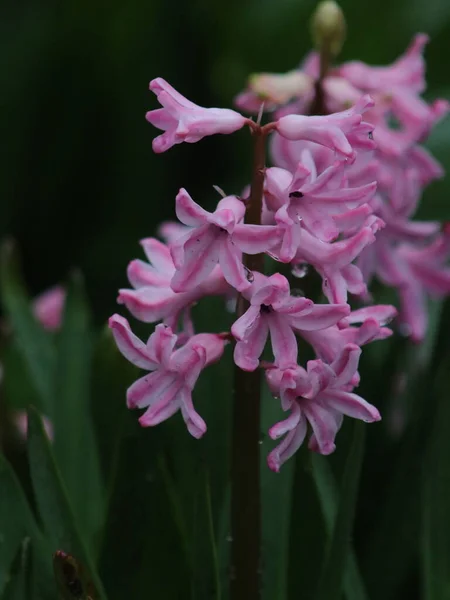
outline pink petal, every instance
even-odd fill
[[[158,363],[150,357],[146,346],[141,340],[134,335],[130,328],[128,321],[120,315],[116,314],[109,318],[109,326],[111,329],[118,348],[125,358],[135,365],[143,369],[152,370],[156,368]]]
[[[321,396],[327,405],[343,414],[363,421],[369,423],[381,420],[381,417],[378,410],[359,396],[353,393],[332,389],[334,390],[328,390]]]
[[[210,214],[194,201],[185,189],[181,187],[176,197],[176,213],[179,220],[186,225],[191,226],[199,226],[205,224]]]
[[[172,289],[176,292],[182,292],[194,288],[207,278],[209,274],[217,263],[220,249],[220,234],[218,228],[210,225],[206,225],[196,229],[190,234],[190,238],[184,245],[184,259],[182,267],[176,272],[171,282]]]
[[[353,344],[349,344],[344,347],[344,349],[332,364],[331,367],[334,371],[336,375],[336,378],[333,384],[333,388],[338,388],[343,386],[350,382],[350,381],[355,374],[358,368],[359,359],[361,354],[361,349],[357,346]]]
[[[270,333],[272,349],[275,359],[275,363],[279,368],[284,369],[292,366],[297,363],[298,349],[296,337],[286,317],[273,312],[267,316]]]
[[[232,335],[239,341],[243,340],[254,330],[259,327],[261,319],[260,310],[260,306],[250,306],[244,314],[238,319],[234,323],[231,328]]]
[[[247,335],[244,341],[237,341],[234,352],[234,360],[235,364],[245,371],[253,371],[257,369],[259,365],[259,359],[264,349],[269,331],[267,321],[266,319],[260,319],[258,326]]]
[[[193,406],[190,390],[184,387],[180,393],[180,406],[182,415],[189,432],[194,438],[198,439],[203,436],[207,429],[205,422],[195,410]]]
[[[302,417],[296,428],[289,433],[287,435],[279,445],[268,455],[267,461],[270,469],[275,472],[279,472],[280,468],[289,458],[293,456],[300,447],[304,440],[307,430],[306,418]]]
[[[135,259],[129,263],[127,270],[127,275],[131,285],[135,288],[140,288],[144,286],[169,287],[171,276],[174,271],[173,267],[169,272],[165,273],[159,272],[152,266],[139,259]]]
[[[173,382],[176,378],[176,374],[172,374],[165,371],[158,370],[143,377],[135,381],[127,390],[127,407],[130,409],[139,408],[143,408],[152,404],[158,399]]]
[[[160,365],[164,366],[165,368],[169,368],[170,362],[170,358],[177,341],[177,337],[170,328],[162,324],[157,325],[153,334],[149,338],[147,344],[147,351],[150,358]]]
[[[293,402],[292,405],[290,414],[287,419],[284,420],[277,423],[270,428],[268,433],[271,439],[275,440],[279,438],[287,433],[297,427],[299,423],[302,416],[301,410],[298,402]]]
[[[221,242],[219,257],[219,263],[224,277],[227,282],[238,291],[242,291],[249,288],[251,285],[251,281],[249,281],[249,273],[242,263],[240,252],[233,243],[234,242],[228,237]]]
[[[350,308],[348,304],[314,304],[311,311],[307,315],[295,317],[294,315],[289,315],[289,321],[292,327],[299,331],[313,331],[327,328],[335,324],[350,313]]]
[[[241,251],[247,254],[253,255],[267,251],[280,241],[281,233],[276,226],[272,226],[241,224],[235,226],[232,236],[232,240]]]
[[[189,389],[193,389],[194,386],[200,374],[206,363],[206,350],[198,344],[194,345],[187,343],[186,345],[176,350],[172,355],[170,361],[170,370],[175,373],[180,377],[184,379],[185,383]]]
[[[315,401],[306,401],[303,408],[304,413],[312,428],[317,442],[319,453],[326,455],[331,454],[335,449],[334,439],[336,434],[335,421],[332,414]]]
[[[157,401],[150,405],[146,412],[139,418],[139,422],[142,427],[154,426],[166,420],[176,413],[180,407],[179,400],[179,394],[183,384],[179,379],[175,378],[158,399]]]

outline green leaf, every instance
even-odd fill
[[[289,591],[288,598],[313,598],[317,587],[327,539],[326,527],[321,509],[316,486],[313,479],[310,458],[310,451],[305,443],[291,460],[295,462],[294,483],[291,503],[290,520],[289,574]]]
[[[338,500],[339,496],[334,476],[327,459],[314,453],[311,453],[311,459],[313,467],[312,472],[315,483],[317,487],[318,494],[328,534],[331,536],[333,532],[333,527],[336,520]],[[362,577],[359,570],[354,550],[351,547],[344,575],[344,590],[347,600],[367,600],[367,595]]]
[[[11,573],[11,580],[1,600],[28,600],[32,592],[30,587],[31,571],[31,565],[30,546],[31,542],[30,538],[24,538],[21,544],[13,565]]]
[[[406,387],[402,395],[392,389],[378,390],[391,403],[403,403],[403,414],[406,421],[404,430],[399,440],[394,444],[391,437],[391,446],[374,450],[371,438],[368,447],[372,453],[371,460],[366,461],[367,475],[366,487],[362,493],[367,505],[360,507],[366,512],[361,521],[364,532],[364,550],[361,561],[361,568],[372,598],[389,600],[398,598],[401,586],[414,564],[414,559],[420,549],[420,507],[421,465],[429,443],[433,417],[437,398],[434,381],[443,355],[443,342],[447,343],[448,322],[439,320],[442,307],[441,303],[434,303],[430,312],[430,324],[426,340],[420,345],[406,345],[397,361],[397,374],[406,377]]]
[[[81,538],[69,500],[58,470],[48,438],[45,433],[40,415],[33,407],[28,410],[28,450],[32,483],[39,513],[45,530],[48,535],[53,551],[60,550],[73,554],[85,565],[101,598],[105,598],[103,589],[86,546],[85,541]],[[89,490],[86,491],[85,501],[89,503]]]
[[[90,381],[91,357],[91,346],[90,317],[86,302],[81,275],[76,273],[71,278],[68,288],[62,327],[57,338],[57,357],[56,390],[58,401],[55,406],[54,419],[55,438],[54,443],[54,453],[79,524],[83,532],[87,534],[89,541],[98,533],[101,525],[103,503],[98,449],[95,440],[91,412]]]
[[[13,470],[0,453],[0,570],[0,598],[8,581],[10,568],[24,538],[32,533],[37,538],[41,537],[19,482]]]
[[[262,440],[261,447],[261,487],[262,509],[262,563],[264,567],[262,572],[263,588],[263,598],[269,600],[286,600],[288,591],[289,544],[292,492],[295,462],[289,461],[284,464],[279,474],[272,472],[267,465],[267,455],[275,444],[268,436]],[[285,418],[281,409],[279,400],[274,399],[264,384],[261,411],[261,430],[265,432],[275,423]]]
[[[19,550],[19,546],[22,540],[29,537],[32,541],[32,547],[33,563],[32,567],[33,589],[40,600],[54,600],[54,589],[51,565],[51,551],[37,526],[21,487],[13,470],[0,453],[0,588],[0,597],[4,589],[15,553]]]
[[[323,567],[316,596],[317,600],[339,600],[343,584],[344,574],[349,556],[351,538],[358,491],[359,479],[364,451],[365,424],[356,420],[353,426],[353,437],[346,463],[339,498],[339,505]]]
[[[434,420],[429,451],[424,462],[422,492],[422,545],[424,593],[424,600],[448,600],[450,596],[450,514],[449,509],[450,487],[450,437],[449,433],[450,415],[448,372],[448,361],[443,366],[437,380],[437,387],[439,391],[438,402]]]
[[[50,417],[53,415],[53,401],[54,397],[53,380],[55,361],[55,356],[51,338],[36,320],[32,312],[30,300],[27,295],[20,273],[17,256],[14,251],[14,247],[11,242],[5,242],[1,250],[0,281],[2,292],[2,300],[5,311],[12,325],[16,338],[17,344],[22,354],[36,390],[38,392],[43,412]]]

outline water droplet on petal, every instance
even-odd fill
[[[308,274],[309,268],[308,264],[306,263],[299,263],[292,266],[291,272],[293,276],[299,279],[303,278]]]
[[[279,258],[275,255],[269,252],[266,252],[267,255],[274,260],[278,262],[281,262]]]
[[[246,277],[247,279],[251,284],[254,280],[254,273],[246,267],[244,267],[246,272]]]
[[[403,323],[399,325],[398,329],[400,334],[405,337],[409,337],[411,335],[412,331],[412,329],[410,325],[406,323]]]
[[[226,300],[226,310],[230,313],[235,313],[236,311],[237,301],[237,297],[233,297]]]

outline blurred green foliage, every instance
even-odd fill
[[[124,405],[125,389],[137,374],[119,357],[103,324],[115,309],[116,290],[124,284],[127,261],[139,254],[138,239],[154,234],[159,221],[173,217],[174,196],[181,185],[205,205],[213,198],[212,183],[234,193],[247,184],[249,143],[244,133],[202,140],[201,144],[177,146],[161,157],[151,153],[152,128],[144,120],[145,111],[155,106],[147,81],[156,76],[163,76],[185,95],[201,105],[229,106],[251,71],[286,71],[297,64],[310,47],[308,23],[314,0],[231,0],[227,2],[142,0],[101,2],[97,0],[3,0],[0,7],[1,146],[0,165],[0,238],[13,237],[22,258],[25,286],[10,245],[2,256],[1,293],[4,313],[15,333],[2,341],[3,382],[0,409],[0,439],[6,455],[0,455],[0,598],[7,600],[51,600],[57,598],[51,565],[51,554],[58,549],[73,553],[90,573],[101,599],[226,599],[228,540],[228,452],[231,379],[231,360],[212,367],[196,389],[196,405],[208,424],[208,434],[200,442],[190,438],[177,417],[154,430],[142,430]],[[343,593],[348,600],[450,599],[450,496],[449,347],[450,305],[434,305],[428,341],[418,350],[397,339],[364,350],[361,393],[387,416],[381,424],[366,427],[366,447],[348,422],[343,426],[335,455],[326,460],[303,451],[277,477],[262,464],[263,502],[263,600],[286,600],[330,597],[329,579],[336,599]],[[449,97],[450,5],[446,0],[383,0],[373,3],[342,0],[349,28],[342,59],[358,58],[373,63],[391,62],[406,46],[415,31],[426,31],[432,38],[427,51],[429,95]],[[56,282],[69,279],[69,295],[62,329],[56,336],[43,331],[33,318],[26,286],[34,294]],[[450,220],[449,177],[427,189],[420,211],[422,218]],[[24,408],[33,403],[28,449],[7,434],[8,409]],[[218,300],[196,307],[199,330],[226,329],[229,324]],[[450,122],[449,118],[433,132],[428,145],[450,171]],[[404,434],[393,434],[389,415],[394,403],[408,407]],[[57,436],[52,447],[45,439],[38,412],[52,418]],[[265,397],[262,424],[274,422],[277,408]],[[356,480],[349,477],[363,459],[356,515],[353,510]],[[399,372],[407,375],[406,391],[396,394],[395,382]],[[263,456],[272,444],[263,439]]]

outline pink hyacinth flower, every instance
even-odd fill
[[[371,213],[368,203],[376,191],[376,181],[357,187],[346,187],[344,179],[345,165],[338,160],[318,175],[311,153],[306,150],[302,154],[302,160],[293,176],[287,171],[275,167],[267,169],[266,174],[265,192],[266,204],[270,207],[279,208],[277,214],[280,222],[290,221],[297,231],[289,234],[297,240],[301,234],[302,225],[312,234],[321,240],[328,242],[335,240],[342,231],[362,225]],[[286,240],[280,252],[280,257],[283,262],[290,262],[296,254],[298,244]]]
[[[425,67],[423,56],[423,51],[429,37],[424,34],[417,34],[403,56],[389,66],[371,66],[359,61],[352,61],[339,66],[336,72],[346,79],[359,89],[371,92],[378,91],[387,92],[393,87],[403,87],[417,94],[423,92],[425,88],[425,81],[424,77]]]
[[[195,384],[202,370],[208,365],[218,360],[223,353],[225,342],[221,336],[213,334],[199,334],[194,336],[182,347],[176,349],[177,337],[168,326],[158,325],[146,344],[133,334],[127,320],[118,315],[113,315],[109,321],[116,343],[121,353],[133,364],[151,372],[138,380],[127,390],[127,408],[148,408],[138,420],[143,427],[154,426],[166,420],[180,410],[189,432],[196,438],[201,438],[206,431],[206,424],[194,409],[191,395]]]
[[[249,287],[251,277],[242,263],[242,252],[249,254],[257,254],[268,250],[278,242],[280,237],[277,227],[245,224],[241,223],[245,213],[245,204],[235,196],[228,196],[219,202],[215,211],[210,213],[194,202],[186,190],[181,189],[176,198],[176,212],[180,221],[193,228],[183,237],[172,243],[171,251],[176,270],[171,283],[172,289],[177,292],[183,292],[194,288],[203,282],[217,264],[219,264],[226,281],[237,290],[241,291]]]
[[[400,297],[401,305],[399,320],[402,324],[405,332],[414,342],[420,342],[424,339],[428,323],[427,306],[427,295],[441,297],[450,294],[450,268],[447,264],[450,254],[450,228],[446,226],[443,233],[437,237],[431,244],[423,247],[405,243],[382,254],[387,258],[388,262],[383,265],[383,273],[385,282],[397,288]]]
[[[162,78],[156,78],[150,82],[150,90],[154,92],[163,108],[150,111],[146,113],[146,118],[150,123],[165,132],[153,140],[153,150],[158,153],[164,152],[174,145],[184,142],[194,143],[206,136],[217,134],[230,134],[240,129],[246,124],[247,120],[244,116],[231,109],[212,108],[203,108],[186,99]]]
[[[149,238],[140,241],[149,262],[137,259],[130,262],[127,270],[128,278],[134,289],[123,289],[119,291],[118,302],[125,305],[134,317],[144,322],[154,322],[162,320],[175,331],[181,317],[184,322],[184,332],[193,336],[193,327],[190,316],[189,308],[203,296],[229,294],[230,288],[224,279],[219,267],[214,268],[201,284],[184,293],[175,293],[170,286],[171,281],[175,273],[175,269],[169,248],[161,242],[153,238]]]
[[[283,137],[289,140],[304,140],[317,143],[333,150],[341,157],[353,161],[356,156],[355,150],[373,150],[376,146],[372,136],[373,125],[362,121],[362,113],[373,107],[375,102],[367,95],[361,98],[351,109],[325,116],[307,116],[292,114],[281,117],[276,123],[276,130]]]
[[[361,229],[352,236],[344,240],[332,243],[323,242],[312,235],[303,227],[299,234],[291,233],[297,231],[297,222],[289,216],[278,211],[277,218],[279,225],[285,232],[281,248],[273,250],[274,254],[279,255],[280,261],[284,246],[289,248],[288,244],[297,248],[293,263],[309,263],[319,272],[323,280],[323,292],[330,302],[339,304],[346,302],[348,292],[359,295],[365,294],[366,288],[360,269],[355,265],[351,264],[364,248],[375,241],[375,233],[383,226],[383,222],[374,216],[370,217]],[[291,250],[286,250],[286,257],[290,255]]]
[[[395,307],[388,305],[375,305],[353,311],[337,325],[319,331],[302,332],[302,337],[312,346],[317,357],[328,363],[332,363],[340,353],[346,344],[353,344],[360,346],[379,340],[383,340],[391,336],[393,332],[390,328],[386,327],[397,315]]]
[[[285,410],[290,410],[290,416],[285,420],[274,425],[269,431],[270,438],[275,439],[285,436],[283,440],[268,456],[268,465],[273,471],[278,472],[282,464],[296,452],[302,443],[307,433],[307,422],[311,427],[313,432],[309,445],[311,449],[326,455],[335,451],[335,437],[345,415],[368,422],[380,421],[381,417],[377,409],[359,396],[349,391],[353,387],[351,383],[357,370],[361,350],[357,345],[350,344],[346,346],[330,366],[319,360],[308,361],[306,370],[298,366],[283,372],[269,369],[266,373],[271,389],[278,388],[277,392],[281,397]]]
[[[250,308],[232,325],[231,332],[237,341],[234,354],[235,363],[242,369],[246,371],[253,371],[258,367],[260,358],[269,335],[276,364],[281,368],[286,368],[296,363],[298,350],[295,332],[309,331],[323,329],[335,324],[350,313],[350,307],[346,304],[325,305],[315,304],[307,298],[291,296],[288,280],[278,273],[268,277],[256,273],[254,282],[250,290],[244,292],[244,296],[250,301]]]
[[[61,286],[55,286],[38,295],[34,300],[32,308],[35,316],[45,329],[52,331],[60,329],[66,297],[66,290]]]

